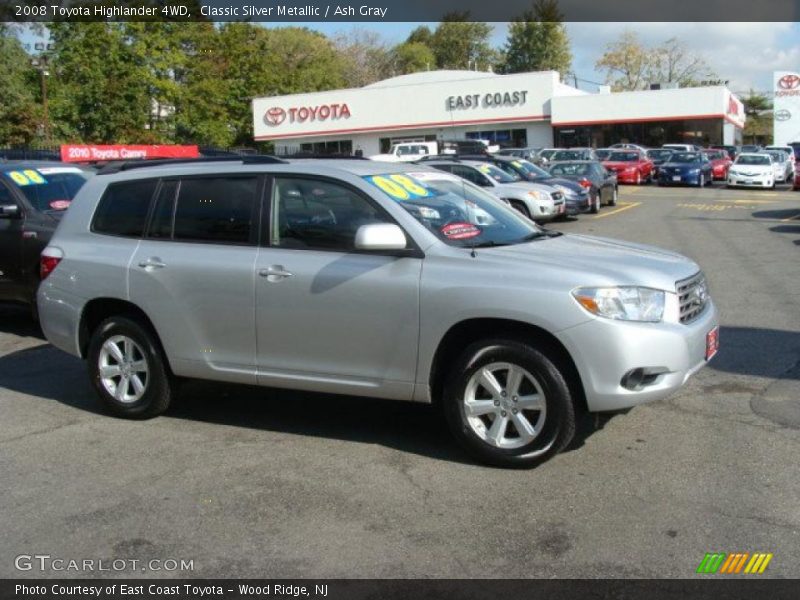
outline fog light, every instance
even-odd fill
[[[638,389],[644,378],[644,370],[641,368],[637,368],[626,373],[621,380],[621,385],[627,389],[632,390]]]
[[[629,371],[622,377],[620,384],[625,388],[632,391],[639,391],[650,385],[655,383],[661,374],[667,373],[668,369],[661,367],[649,367],[645,368],[636,368]]]

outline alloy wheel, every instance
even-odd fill
[[[117,401],[126,404],[134,403],[141,399],[147,389],[149,370],[148,364],[143,350],[133,339],[124,335],[116,335],[106,340],[103,344],[98,357],[98,369],[101,382],[106,391]]]

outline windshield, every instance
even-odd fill
[[[770,159],[768,156],[750,155],[741,155],[736,159],[735,164],[740,165],[770,165]]]
[[[728,157],[727,152],[721,150],[717,150],[715,151],[711,151],[707,152],[707,154],[710,160],[714,160],[727,158]]]
[[[555,153],[552,158],[553,161],[560,161],[579,160],[585,157],[585,152],[578,150],[563,150]]]
[[[772,158],[774,162],[784,162],[788,159],[787,158],[784,152],[771,151],[767,153],[772,157]]]
[[[438,173],[424,172],[408,172],[369,176],[363,178],[375,186],[407,211],[442,241],[452,246],[465,247],[496,246],[522,243],[544,235],[544,231],[498,199],[469,182]]]
[[[16,188],[20,190],[34,209],[45,212],[62,211],[67,209],[71,201],[88,178],[86,174],[76,167],[43,167],[34,169],[26,169],[22,168],[3,172],[6,177]]]
[[[605,160],[612,154],[612,150],[608,149],[598,149],[594,151],[596,155],[599,160]]]
[[[513,172],[507,172],[494,165],[487,163],[476,166],[480,172],[494,180],[495,182],[503,184],[506,183],[510,183],[520,181],[523,177]]]
[[[664,160],[669,159],[673,152],[672,150],[664,149],[657,149],[653,150],[649,150],[647,153],[648,157],[654,160]]]
[[[558,151],[554,149],[545,149],[540,152],[539,155],[540,158],[548,159],[554,154]]]
[[[624,152],[616,151],[612,152],[608,158],[609,161],[620,162],[635,162],[639,160],[639,153],[635,152]]]
[[[547,171],[526,160],[521,159],[512,161],[510,163],[517,171],[525,174],[528,179],[541,178],[550,178],[551,176]]]
[[[557,176],[570,177],[585,175],[589,173],[590,165],[587,163],[560,163],[552,166],[550,170],[551,175]]]
[[[677,152],[670,158],[670,162],[675,163],[697,163],[702,162],[702,156],[698,153],[681,152]]]

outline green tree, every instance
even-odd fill
[[[57,136],[65,140],[99,143],[124,143],[141,141],[151,111],[147,70],[138,60],[124,34],[124,24],[100,22],[60,22],[49,25],[51,37],[55,44],[51,73],[51,111]]]
[[[422,43],[430,48],[433,43],[433,33],[428,26],[419,26],[411,32],[406,41],[408,43]]]
[[[555,0],[536,0],[532,8],[510,23],[502,68],[502,72],[509,73],[549,70],[559,71],[563,76],[570,71],[572,58],[568,36]]]
[[[436,58],[437,66],[444,69],[456,69],[477,68],[487,70],[493,67],[498,60],[499,54],[489,45],[489,38],[492,32],[492,27],[486,23],[468,21],[469,12],[454,12],[444,16],[442,22],[438,25],[431,38],[430,46]]]
[[[432,50],[425,44],[418,42],[406,42],[396,46],[391,52],[393,68],[397,74],[405,74],[435,69],[436,65],[436,58]]]
[[[744,106],[744,111],[747,119],[745,125],[743,133],[743,138],[745,142],[754,143],[762,143],[771,141],[773,134],[773,115],[772,113],[773,105],[771,101],[767,96],[758,93],[751,89],[747,95],[742,95],[740,98]]]
[[[0,104],[0,145],[28,145],[36,139],[42,115],[36,92],[37,73],[31,68],[30,57],[25,51],[11,28],[0,27],[0,63],[3,67],[0,71],[0,87],[3,91],[3,98]]]

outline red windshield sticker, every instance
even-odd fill
[[[481,230],[476,226],[472,224],[463,222],[458,222],[456,223],[451,223],[444,226],[441,229],[442,234],[448,238],[456,240],[473,238],[481,234]]]
[[[66,210],[70,205],[72,201],[66,200],[54,200],[49,203],[49,207],[54,210]]]

